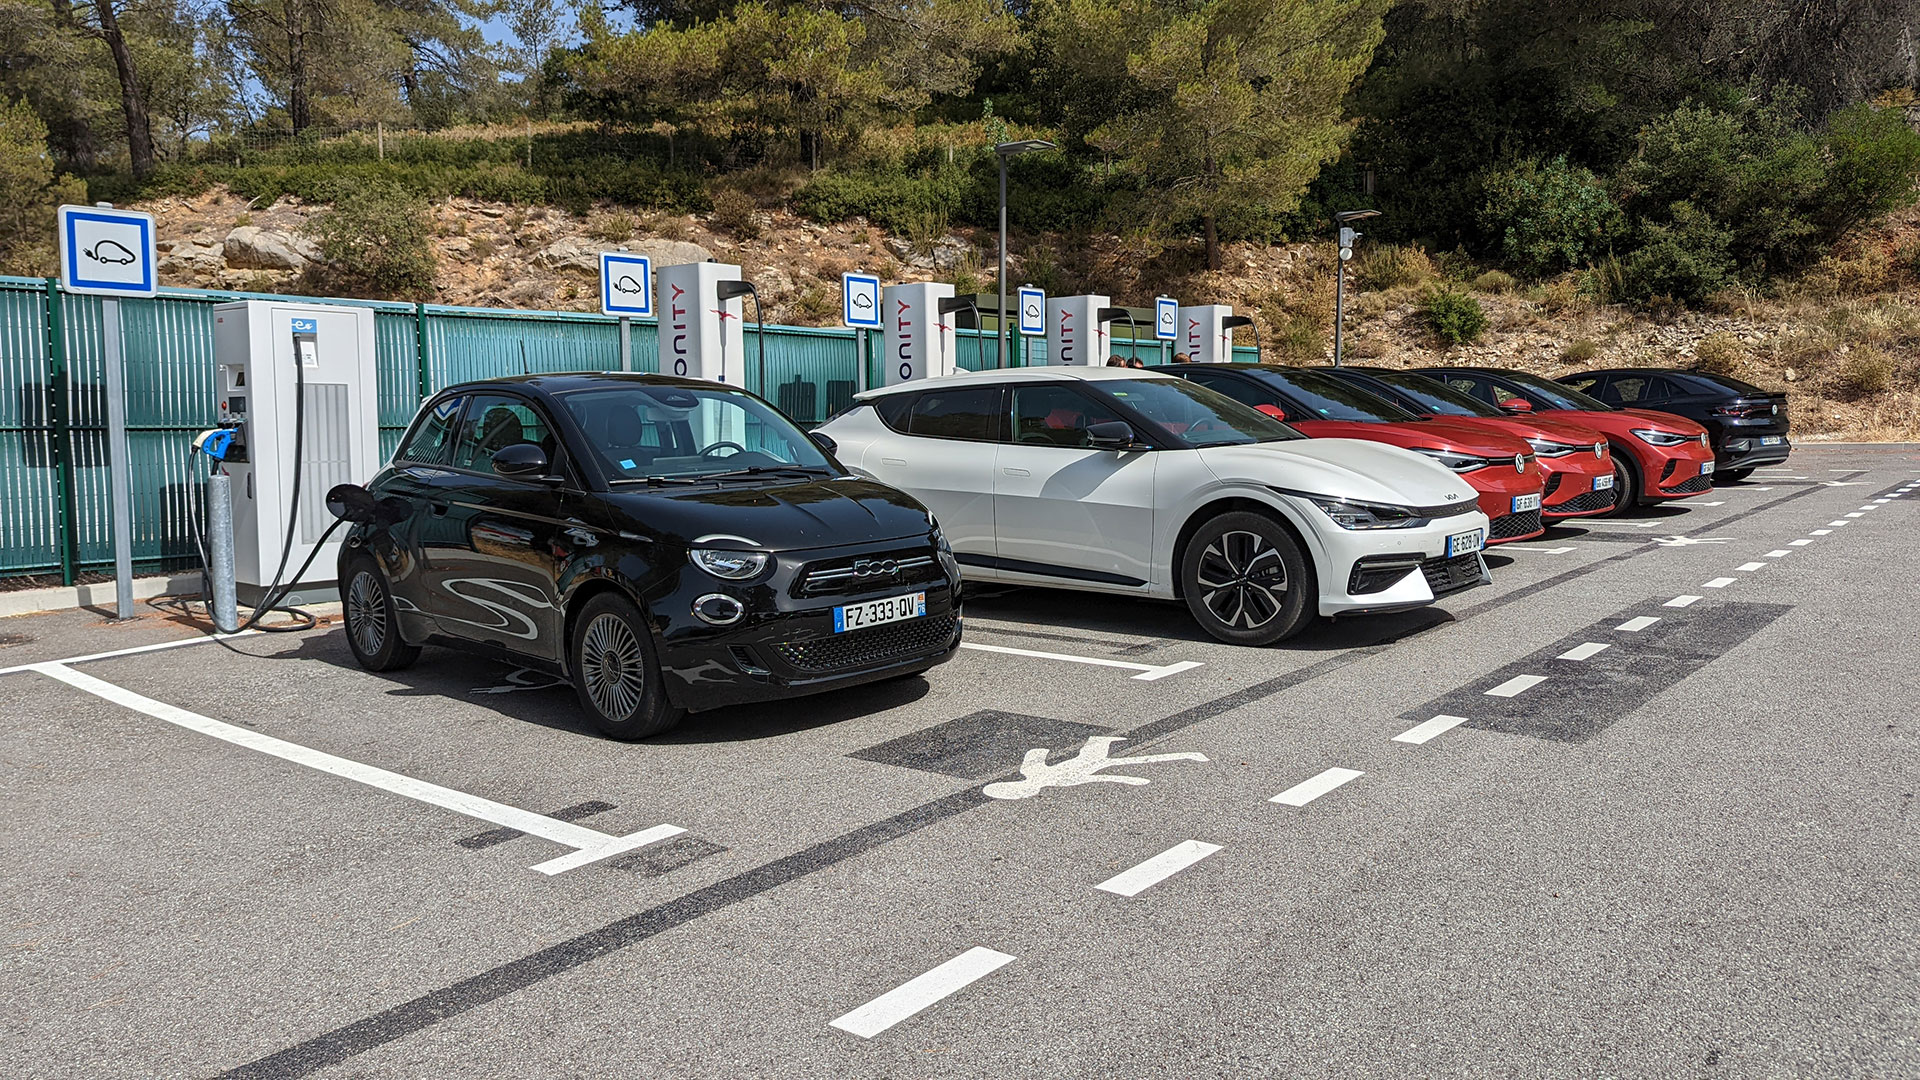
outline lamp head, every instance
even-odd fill
[[[1336,221],[1342,224],[1375,216],[1379,216],[1381,211],[1370,209],[1338,211],[1333,216]]]
[[[1056,149],[1058,144],[1050,141],[1034,139],[1010,141],[996,144],[994,148],[995,153],[1004,156],[1009,156],[1029,152]]]

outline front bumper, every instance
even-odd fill
[[[1671,448],[1653,447],[1654,455],[1659,464],[1658,470],[1647,472],[1642,498],[1651,499],[1676,499],[1704,494],[1712,490],[1712,474],[1715,470],[1715,455],[1711,449],[1695,441]]]
[[[1491,545],[1525,539],[1540,535],[1544,530],[1541,508],[1515,512],[1514,499],[1520,496],[1542,496],[1542,474],[1530,466],[1523,474],[1507,468],[1495,466],[1462,475],[1477,491],[1479,508],[1490,520],[1487,542]]]
[[[1338,616],[1396,611],[1425,606],[1448,594],[1491,582],[1478,551],[1448,560],[1446,550],[1448,536],[1478,530],[1486,537],[1491,525],[1487,515],[1477,510],[1431,520],[1424,526],[1408,529],[1344,530],[1332,525],[1316,534],[1322,554],[1319,615]]]
[[[1547,471],[1547,483],[1542,512],[1548,521],[1603,513],[1614,505],[1615,489],[1611,487],[1594,490],[1594,480],[1600,477],[1613,478],[1612,454],[1595,457],[1588,451],[1555,458],[1540,458],[1540,462]]]

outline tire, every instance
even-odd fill
[[[609,592],[590,598],[575,621],[569,641],[569,669],[581,707],[602,733],[613,739],[628,741],[646,738],[671,730],[686,714],[667,701],[651,630],[637,608],[623,596]]]
[[[1742,482],[1749,478],[1755,471],[1754,466],[1729,470],[1714,475],[1714,481],[1716,485]]]
[[[1188,543],[1179,568],[1182,590],[1189,610],[1202,628],[1219,640],[1238,645],[1259,646],[1279,642],[1301,631],[1317,612],[1317,588],[1309,565],[1289,531],[1273,518],[1251,512],[1228,512],[1203,523]]]
[[[1613,468],[1615,479],[1615,501],[1612,508],[1596,517],[1620,517],[1640,503],[1639,485],[1636,470],[1627,460],[1623,451],[1617,445],[1613,450]]]
[[[417,660],[421,651],[418,646],[407,644],[400,636],[397,616],[387,581],[373,558],[362,553],[350,560],[340,586],[344,626],[349,647],[357,662],[367,671],[384,672],[406,668]]]

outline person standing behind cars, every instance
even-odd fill
[[[1146,365],[1140,358],[1136,356],[1128,359],[1125,366],[1134,369],[1144,369]]]
[[[1107,361],[1105,366],[1112,367],[1127,367],[1126,363],[1120,358],[1116,356],[1110,356]]]
[[[1172,363],[1179,364],[1184,364],[1191,363],[1191,358],[1187,353],[1177,352],[1172,356]]]

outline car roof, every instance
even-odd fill
[[[1681,369],[1649,367],[1623,367],[1619,368],[1597,369],[1555,377],[1560,380],[1576,378],[1595,377],[1610,375],[1643,375],[1688,376],[1695,374]]]
[[[584,389],[625,384],[637,384],[655,386],[676,386],[699,389],[725,388],[744,392],[744,388],[695,378],[636,372],[570,372],[516,375],[466,381],[443,388],[440,392],[457,391],[469,392],[495,388],[516,388],[542,395],[552,395]]]
[[[855,400],[867,400],[934,387],[962,385],[990,385],[1021,381],[1094,382],[1112,380],[1174,377],[1149,370],[1128,368],[1080,366],[1037,366],[956,373],[936,378],[922,379],[866,390],[855,395]]]

